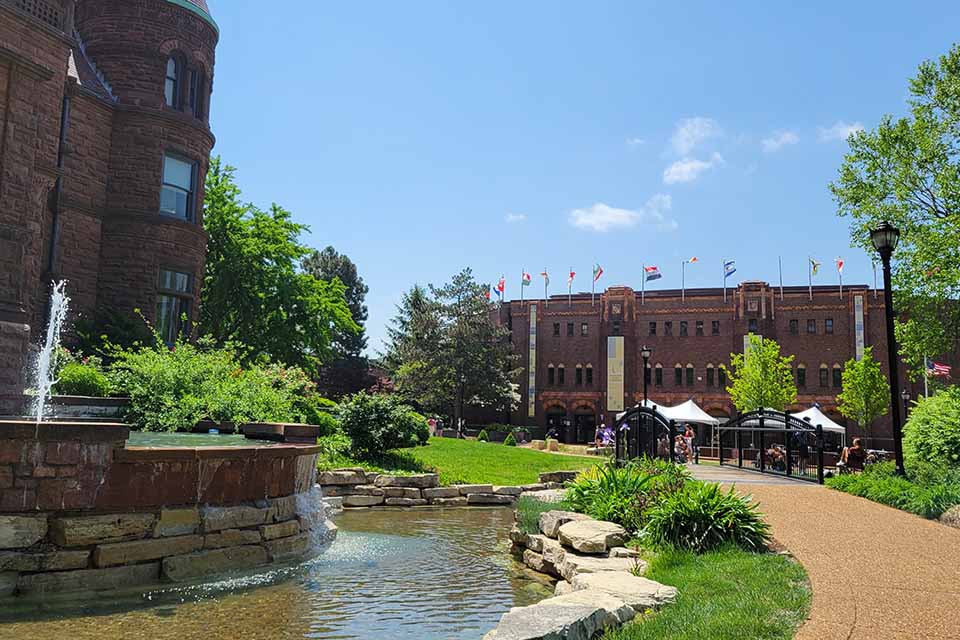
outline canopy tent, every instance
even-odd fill
[[[847,430],[843,426],[836,423],[820,410],[818,406],[815,405],[804,411],[793,414],[792,415],[801,420],[807,421],[814,426],[820,425],[824,431],[845,434]]]
[[[643,404],[645,407],[654,409],[660,413],[669,420],[673,420],[679,423],[695,423],[711,425],[719,425],[720,421],[705,412],[691,399],[679,405],[671,407],[658,404],[648,399]],[[626,412],[617,414],[616,419],[619,421]]]

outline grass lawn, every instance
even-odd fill
[[[599,460],[593,457],[562,455],[499,444],[449,438],[431,438],[426,446],[392,451],[383,458],[374,462],[359,462],[342,455],[325,458],[321,456],[320,467],[325,468],[360,466],[371,470],[408,472],[425,471],[439,472],[441,485],[460,484],[518,485],[538,482],[538,473],[548,471],[583,469],[597,464]]]
[[[786,557],[768,553],[763,554],[751,553],[734,548],[728,548],[698,556],[688,552],[666,551],[652,558],[646,576],[661,583],[677,587],[679,594],[677,601],[618,630],[604,635],[603,640],[720,640],[743,638],[770,640],[790,640],[809,611],[810,593],[803,567]]]

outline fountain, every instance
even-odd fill
[[[56,382],[55,375],[61,333],[64,325],[69,306],[69,298],[65,292],[66,281],[60,281],[52,284],[50,300],[50,314],[44,342],[37,355],[34,367],[36,397],[34,401],[33,412],[38,424],[42,421],[47,403],[52,393],[52,389]]]

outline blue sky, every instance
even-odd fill
[[[592,261],[604,266],[603,284],[640,286],[640,264],[658,264],[664,275],[660,288],[680,287],[680,261],[695,255],[701,262],[687,268],[687,286],[720,286],[720,260],[736,258],[739,278],[777,281],[777,258],[782,255],[785,284],[805,284],[808,253],[825,263],[817,283],[836,283],[833,258],[845,258],[844,282],[873,282],[869,257],[849,246],[846,221],[839,219],[827,187],[837,172],[851,128],[875,126],[883,113],[904,113],[908,79],[921,61],[941,55],[958,37],[960,2],[926,2],[922,13],[895,2],[816,2],[788,8],[769,2],[356,2],[209,0],[221,31],[212,108],[216,151],[235,167],[246,199],[264,206],[276,201],[312,227],[306,242],[319,248],[330,244],[352,257],[370,288],[368,332],[375,352],[402,293],[414,283],[442,283],[465,265],[486,282],[507,275],[507,297],[518,297],[521,268],[536,275],[545,267],[551,272],[553,292],[561,293],[569,266],[578,273],[574,290],[589,290]]]

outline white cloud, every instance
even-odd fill
[[[663,182],[666,184],[673,184],[690,182],[698,178],[701,173],[715,167],[720,166],[724,163],[723,157],[718,153],[714,152],[709,160],[701,160],[693,158],[683,158],[675,162],[665,169],[663,173]]]
[[[616,208],[603,203],[596,203],[589,208],[581,209],[576,209],[570,212],[569,221],[572,226],[601,232],[641,225],[660,231],[672,231],[678,228],[677,221],[667,217],[666,213],[672,208],[672,197],[665,194],[656,194],[650,198],[642,208],[635,210]]]
[[[647,142],[643,139],[638,137],[630,137],[632,138],[627,138],[626,143],[628,146],[633,147],[644,145]]]
[[[527,218],[526,214],[518,213],[508,213],[505,217],[505,221],[510,224],[519,223],[525,221]]]
[[[790,145],[797,144],[800,140],[798,135],[794,132],[790,131],[775,131],[769,136],[760,141],[764,152],[771,153],[777,152],[784,147]]]
[[[848,123],[843,121],[839,121],[829,127],[819,129],[819,137],[822,142],[837,141],[846,141],[851,134],[864,130],[863,124],[858,121],[852,123]]]
[[[678,122],[671,140],[671,146],[677,155],[684,156],[690,153],[697,145],[705,140],[720,135],[721,130],[718,124],[712,118],[698,117],[683,119]]]

